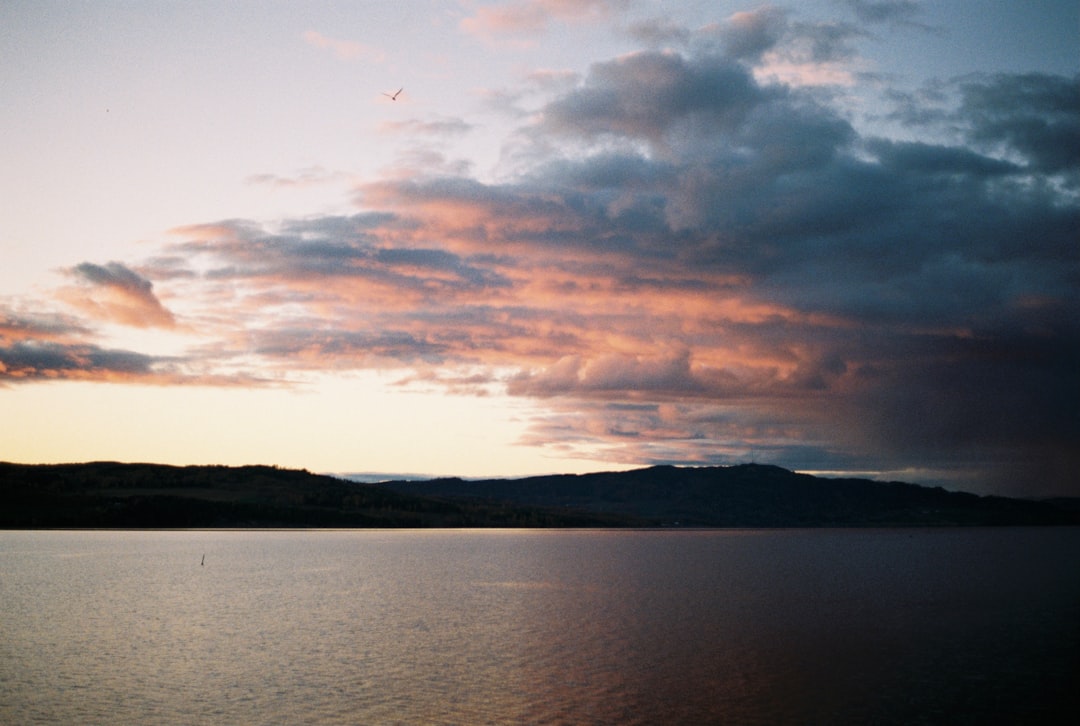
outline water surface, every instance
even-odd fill
[[[658,724],[865,724],[1050,723],[1080,702],[1073,692],[1080,673],[1080,528],[908,530],[584,531],[548,530],[0,532],[0,723],[372,724],[393,723]]]

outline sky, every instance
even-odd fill
[[[109,460],[188,464],[270,464],[327,472],[500,476],[616,470],[659,464],[703,466],[762,462],[826,476],[861,476],[1013,496],[1080,495],[1080,6],[1073,0],[825,0],[772,5],[725,1],[565,0],[345,2],[13,2],[0,10],[0,460],[33,463]]]

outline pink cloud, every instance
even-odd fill
[[[357,42],[332,38],[324,35],[314,30],[308,30],[303,33],[303,40],[314,47],[332,52],[340,60],[364,60],[369,62],[382,63],[386,56],[382,50]]]
[[[119,262],[111,262],[103,266],[90,263],[83,263],[71,269],[69,273],[81,283],[77,289],[67,289],[60,292],[60,298],[93,318],[141,328],[157,327],[170,329],[177,324],[172,313],[162,305],[154,293],[152,283]]]
[[[476,14],[461,21],[461,28],[469,33],[489,40],[508,35],[529,35],[541,32],[554,22],[578,23],[604,20],[626,3],[618,0],[517,0],[505,4],[483,6],[477,9]]]

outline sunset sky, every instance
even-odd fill
[[[0,460],[35,463],[111,460],[188,464],[273,464],[319,471],[499,476],[622,469],[661,463],[693,465],[769,463],[804,472],[904,480],[981,493],[1080,496],[1080,6],[1075,0],[824,0],[771,5],[710,1],[568,0],[341,2],[61,2],[14,0],[0,5]]]

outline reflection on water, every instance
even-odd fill
[[[1060,709],[1080,705],[1074,694],[1080,648],[1080,529],[684,531],[374,531],[0,532],[0,723],[333,723],[738,724],[1051,722]]]

